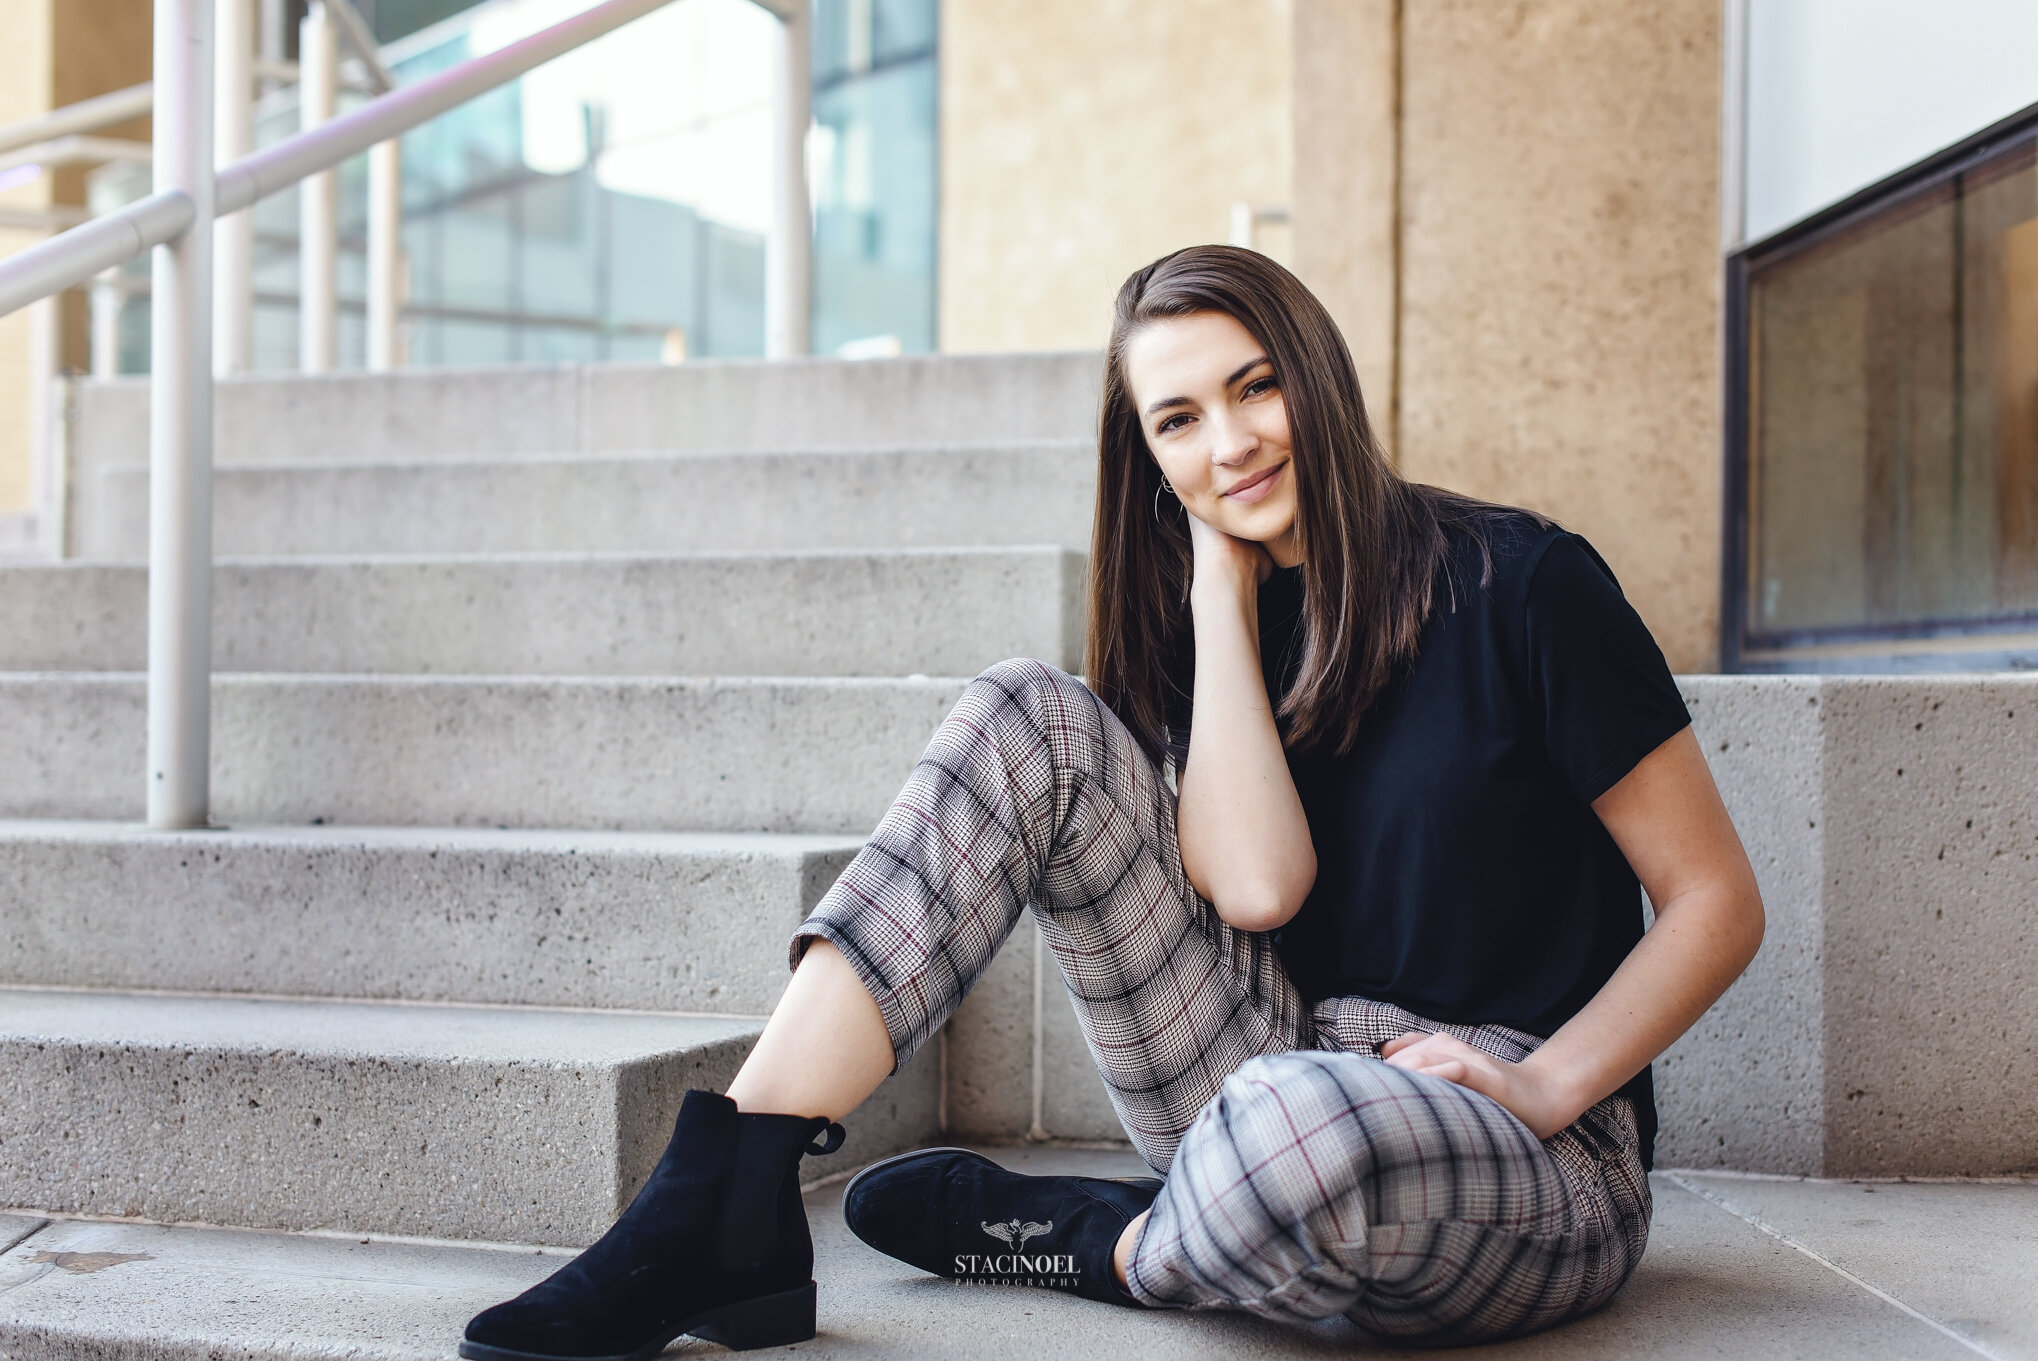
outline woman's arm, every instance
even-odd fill
[[[1656,922],[1594,998],[1521,1064],[1505,1064],[1446,1036],[1405,1035],[1381,1048],[1391,1064],[1434,1074],[1494,1097],[1541,1138],[1550,1137],[1631,1078],[1687,1030],[1747,967],[1764,936],[1764,912],[1754,875],[1690,727],[1663,743],[1592,805],[1637,874],[1655,907]]]
[[[1263,548],[1211,528],[1190,516],[1195,553],[1191,603],[1196,652],[1190,756],[1179,778],[1178,837],[1188,879],[1228,924],[1249,931],[1270,931],[1294,917],[1314,882],[1316,860],[1307,822],[1291,776],[1263,678],[1258,645],[1257,591],[1272,564]]]

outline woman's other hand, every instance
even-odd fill
[[[1480,1093],[1496,1101],[1519,1119],[1539,1139],[1546,1139],[1565,1128],[1583,1113],[1574,1093],[1559,1089],[1554,1077],[1527,1066],[1498,1059],[1451,1036],[1410,1031],[1382,1045],[1380,1052],[1389,1065],[1438,1077]]]

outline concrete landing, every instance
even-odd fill
[[[1654,1239],[1638,1275],[1609,1308],[1586,1320],[1519,1342],[1476,1350],[1495,1359],[1564,1358],[2038,1358],[2038,1184],[1922,1184],[1766,1181],[1716,1175],[1659,1174]],[[1,1217],[0,1314],[0,1355],[21,1360],[253,1361],[327,1354],[404,1361],[449,1357],[466,1317],[555,1270],[564,1252],[78,1221]],[[1132,1312],[1029,1289],[956,1288],[867,1250],[841,1226],[839,1184],[810,1194],[821,1289],[821,1337],[783,1353],[813,1358],[1008,1358],[1012,1356],[1165,1356],[1174,1361],[1331,1355],[1434,1356],[1377,1348],[1344,1324],[1288,1329],[1241,1316]],[[1131,1175],[1141,1169],[1131,1154],[1039,1148],[993,1150],[1012,1167]],[[672,1354],[712,1356],[720,1349],[684,1340]]]

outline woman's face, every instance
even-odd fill
[[[1277,565],[1288,567],[1300,561],[1295,541],[1296,499],[1288,421],[1279,381],[1261,345],[1236,319],[1224,313],[1205,312],[1148,323],[1132,335],[1124,352],[1125,375],[1150,451],[1186,509],[1204,523],[1233,537],[1263,544]]]

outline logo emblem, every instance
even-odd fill
[[[1000,1223],[982,1223],[981,1227],[986,1234],[1009,1244],[1015,1252],[1023,1251],[1025,1245],[1030,1239],[1052,1231],[1053,1222],[1022,1222],[1016,1219]]]

